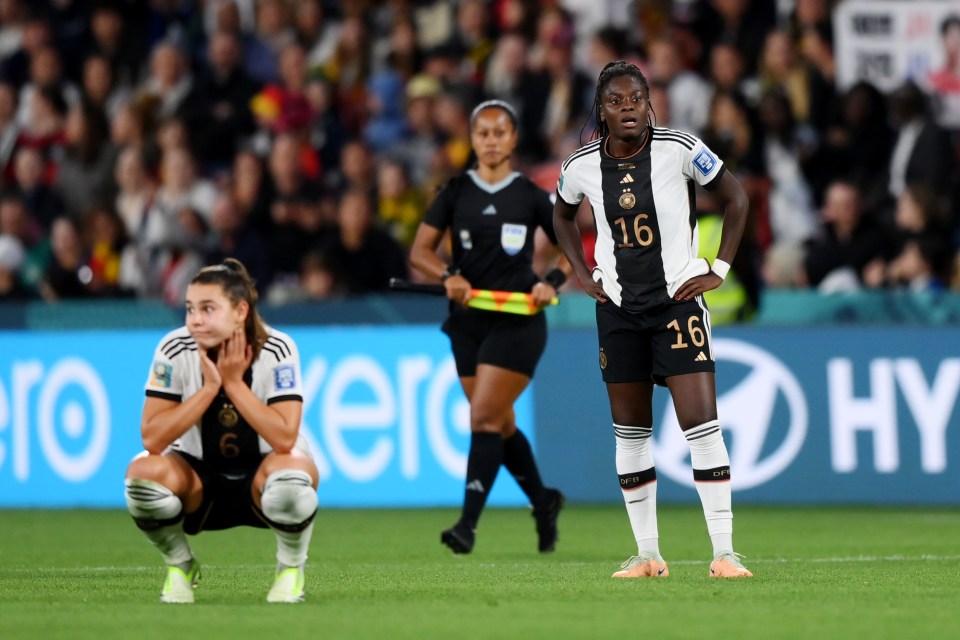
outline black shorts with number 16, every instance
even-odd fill
[[[671,376],[691,373],[716,371],[712,348],[710,316],[702,297],[698,296],[694,300],[661,306],[637,314],[626,311],[609,301],[596,304],[596,311],[599,345],[599,363],[603,379],[606,383],[618,383],[651,381],[665,386],[665,379]]]

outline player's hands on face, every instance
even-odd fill
[[[234,330],[230,338],[223,342],[219,349],[217,366],[224,383],[243,381],[243,375],[252,361],[252,348],[247,344],[245,330],[241,327]]]
[[[198,348],[201,372],[204,386],[209,386],[219,390],[222,384],[222,378],[217,366],[210,358],[204,348]]]
[[[469,281],[461,275],[452,275],[444,280],[444,285],[446,292],[446,296],[451,300],[465,306],[470,299],[472,287]]]
[[[543,308],[549,305],[557,294],[556,289],[548,283],[544,282],[539,282],[531,289],[531,299],[534,305],[538,308]]]
[[[707,291],[718,288],[723,282],[721,278],[713,272],[712,272],[692,278],[684,283],[677,291],[675,295],[675,300],[682,301],[688,300]]]

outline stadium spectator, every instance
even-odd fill
[[[19,272],[25,258],[25,251],[19,240],[13,236],[0,233],[0,302],[19,301],[27,300],[32,296],[20,280]]]
[[[39,289],[41,295],[47,302],[55,302],[61,300],[87,298],[94,294],[90,286],[92,275],[86,264],[88,258],[77,222],[70,217],[62,216],[54,220],[51,227],[50,255],[44,270]]]
[[[761,125],[761,136],[760,149],[763,172],[769,179],[767,210],[772,245],[801,245],[816,235],[818,223],[813,193],[805,178],[803,161],[806,152],[803,146],[805,142],[803,126],[797,123],[786,94],[779,88],[774,88],[762,97],[759,107],[759,118]]]
[[[212,242],[204,257],[204,264],[218,264],[231,257],[236,258],[248,266],[248,271],[259,293],[266,293],[270,280],[269,256],[260,236],[250,225],[242,210],[238,207],[229,193],[219,194],[213,205],[210,225],[212,233]]]
[[[16,92],[13,86],[5,82],[0,82],[0,184],[7,184],[10,166],[20,131],[20,126],[16,119]]]
[[[337,229],[328,235],[318,248],[332,263],[337,265],[344,281],[348,295],[358,295],[387,290],[390,278],[406,279],[407,273],[405,252],[399,243],[384,231],[377,227],[371,193],[362,189],[350,188],[341,195],[337,207]]]
[[[65,144],[63,156],[59,163],[55,185],[62,198],[67,213],[78,219],[84,211],[94,204],[107,201],[112,189],[112,176],[116,154],[109,144],[108,124],[104,113],[99,109],[89,105],[77,104],[69,110],[66,120],[64,134]]]
[[[92,55],[84,61],[82,77],[81,94],[83,104],[100,110],[110,118],[115,117],[122,106],[130,101],[131,95],[130,90],[114,81],[112,68],[105,57],[97,55]]]
[[[884,232],[869,214],[864,212],[860,193],[856,185],[849,181],[837,180],[827,188],[821,219],[823,224],[822,235],[808,244],[804,265],[806,282],[824,292],[851,291],[858,290],[862,286],[865,268],[876,259],[886,255],[889,249]]]
[[[685,69],[679,48],[675,41],[665,38],[650,41],[647,45],[647,52],[650,81],[656,84],[661,84],[666,87],[671,107],[670,112],[670,127],[701,134],[707,122],[711,93],[709,85],[695,72]]]
[[[410,184],[408,172],[402,163],[387,157],[382,159],[377,168],[377,222],[399,243],[405,248],[410,248],[421,218],[424,205],[423,193]]]
[[[892,96],[894,114],[899,126],[895,143],[890,156],[890,180],[888,188],[892,197],[900,197],[907,184],[924,184],[937,193],[950,196],[956,175],[953,150],[948,132],[938,125],[930,115],[926,98],[917,85],[911,82],[900,87]]]
[[[9,236],[16,239],[24,249],[26,254],[20,266],[20,280],[33,298],[39,296],[39,288],[50,253],[50,243],[49,234],[45,234],[39,223],[32,219],[20,196],[7,194],[0,197],[0,235]]]
[[[161,42],[151,53],[149,73],[141,88],[141,94],[154,97],[159,101],[157,115],[162,119],[182,116],[182,108],[192,88],[193,82],[187,61],[179,48],[171,42]]]
[[[14,162],[14,168],[15,190],[18,194],[32,219],[38,223],[44,232],[49,232],[52,226],[53,220],[64,213],[64,204],[59,192],[44,181],[44,161],[39,151],[29,147],[24,147],[17,152]]]
[[[229,166],[237,149],[254,130],[254,122],[250,102],[259,89],[259,85],[247,75],[240,65],[241,52],[236,36],[218,31],[211,37],[207,51],[207,67],[194,85],[183,106],[182,113],[185,124],[191,133],[190,145],[202,166],[222,168]]]
[[[311,68],[323,66],[333,55],[339,38],[339,22],[333,18],[320,0],[302,0],[296,3],[294,19],[294,26],[297,41],[306,52],[308,64]]]

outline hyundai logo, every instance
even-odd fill
[[[718,383],[726,380],[722,362],[738,363],[737,371],[746,368],[748,373],[718,395],[718,414],[730,454],[733,489],[747,489],[759,486],[783,472],[797,456],[804,442],[808,426],[808,407],[801,386],[786,366],[768,352],[753,345],[735,339],[714,339],[713,346],[719,372]],[[689,448],[680,430],[672,402],[668,402],[661,424],[655,429],[654,456],[657,470],[676,482],[688,486],[694,486],[689,459]]]

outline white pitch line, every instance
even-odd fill
[[[960,555],[936,555],[925,554],[914,556],[899,555],[885,556],[858,556],[810,558],[755,558],[745,557],[746,564],[782,564],[801,563],[834,564],[876,562],[939,562],[960,560]],[[120,572],[162,572],[164,566],[159,564],[150,566],[104,566],[82,567],[27,567],[0,569],[0,573],[67,573],[74,574]],[[540,567],[548,565],[557,566],[593,566],[601,563],[595,562],[526,562],[474,563],[474,566],[503,567]],[[204,569],[233,569],[237,568],[252,569],[273,569],[275,564],[263,564],[221,565],[201,564]],[[667,560],[670,565],[707,565],[709,560]],[[424,565],[408,563],[391,563],[377,562],[375,566],[411,567]],[[361,566],[368,563],[345,563],[350,566]]]

